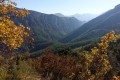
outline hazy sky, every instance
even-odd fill
[[[28,10],[33,10],[41,12],[50,14],[53,13],[61,13],[65,15],[71,15],[77,13],[81,14],[85,13],[100,14],[108,10],[113,8],[118,4],[120,4],[120,0],[16,0],[18,4],[18,7],[23,8],[30,9]]]

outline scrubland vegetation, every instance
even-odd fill
[[[10,1],[4,2],[3,1],[0,5],[0,80],[120,80],[120,76],[119,63],[120,60],[119,47],[118,47],[120,44],[116,44],[120,38],[120,34],[116,35],[114,31],[111,31],[101,38],[101,42],[95,47],[90,50],[92,51],[84,51],[77,53],[71,52],[71,50],[69,49],[63,49],[57,53],[52,52],[52,50],[48,49],[40,56],[35,58],[30,58],[30,53],[27,52],[21,53],[17,49],[22,46],[26,41],[31,42],[32,42],[33,38],[29,38],[30,36],[30,29],[26,27],[24,27],[21,23],[20,25],[16,25],[11,19],[11,17],[20,17],[24,18],[29,13],[26,9],[18,10],[15,7],[16,3],[13,2],[9,0]],[[114,44],[118,45],[115,48]],[[116,57],[112,55],[117,55],[117,58]],[[115,64],[112,62],[116,62]],[[111,44],[112,42],[113,46]],[[118,64],[117,66],[115,65]]]

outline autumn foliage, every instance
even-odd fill
[[[26,10],[24,9],[19,10],[14,7],[17,5],[16,3],[11,1],[12,0],[8,0],[6,3],[5,1],[0,4],[0,43],[1,43],[7,46],[8,47],[10,48],[8,49],[15,49],[21,46],[24,41],[24,38],[28,36],[29,36],[29,31],[30,29],[26,27],[26,28],[21,24],[17,25],[14,23],[15,22],[11,20],[11,18],[20,17],[18,18],[23,18],[28,14],[30,13]]]
[[[78,57],[68,55],[64,55],[58,56],[60,55],[55,55],[54,53],[49,50],[45,52],[42,56],[30,61],[30,65],[34,68],[35,68],[38,73],[41,74],[42,77],[48,78],[53,80],[57,79],[64,80],[68,79],[77,80],[110,80],[114,79],[115,80],[119,80],[119,77],[118,77],[114,75],[110,75],[110,74],[112,71],[112,67],[109,61],[108,52],[109,43],[114,42],[116,42],[119,37],[119,35],[115,35],[115,32],[113,31],[106,34],[106,35],[102,37],[101,43],[98,44],[98,47],[93,47],[95,48],[91,49],[91,52],[85,51],[81,52]]]
[[[111,64],[109,60],[109,56],[108,55],[110,54],[108,50],[109,45],[111,42],[115,42],[120,38],[120,34],[116,35],[114,31],[111,31],[101,38],[101,42],[97,44],[99,45],[98,46],[91,49],[91,51],[84,51],[78,54],[76,55],[78,56],[68,55],[70,51],[62,50],[64,54],[61,55],[53,53],[51,50],[47,50],[44,54],[39,57],[35,58],[36,59],[29,58],[29,54],[28,54],[13,56],[7,59],[6,57],[0,56],[0,79],[3,80],[31,80],[36,80],[40,79],[49,80],[120,80],[120,76],[113,73],[112,72],[114,71]],[[12,50],[14,50],[20,47],[29,35],[30,29],[31,28],[25,27],[21,24],[17,25],[10,19],[13,18],[23,18],[29,13],[27,10],[23,9],[19,9],[15,8],[16,4],[16,3],[10,0],[6,1],[2,1],[4,2],[0,3],[0,54],[3,53],[2,50],[4,51],[8,49],[11,51]]]

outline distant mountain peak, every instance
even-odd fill
[[[71,16],[74,17],[81,21],[89,21],[93,19],[99,15],[97,14],[89,14],[91,13],[79,14],[77,13]]]
[[[55,15],[59,17],[66,17],[64,15],[60,13],[56,13]]]
[[[120,9],[120,4],[119,4],[115,6],[116,9]]]

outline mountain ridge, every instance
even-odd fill
[[[57,40],[61,39],[62,37],[76,29],[82,25],[82,21],[80,21],[73,17],[59,17],[53,14],[46,14],[38,12],[31,10],[29,10],[30,14],[26,16],[24,20],[22,19],[13,19],[17,25],[19,24],[23,24],[24,26],[29,27],[31,28],[31,32],[34,33],[33,36],[33,37],[35,40],[35,45],[37,48],[35,49],[43,49],[44,46],[44,48],[57,42]]]
[[[70,16],[77,18],[78,20],[87,22],[93,19],[99,15],[97,14],[89,14],[91,13],[79,14],[78,13]]]
[[[92,39],[90,40],[94,39],[97,39],[102,36],[108,32],[112,30],[116,30],[118,33],[120,30],[120,25],[117,24],[120,22],[120,18],[119,14],[120,16],[120,10],[119,12],[120,8],[120,5],[116,5],[118,6],[114,6],[116,7],[112,9],[97,17],[86,23],[76,30],[62,39],[58,41],[65,43],[69,43],[72,42],[72,43],[76,42],[80,42],[85,40],[88,39],[86,40]]]

